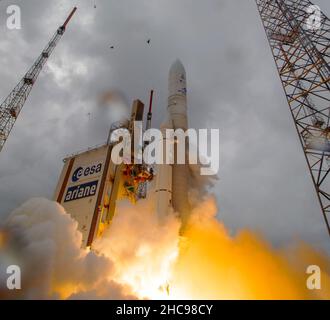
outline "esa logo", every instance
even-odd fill
[[[94,175],[101,172],[102,168],[102,163],[98,163],[100,164],[83,167],[78,167],[74,172],[72,176],[72,182],[78,182],[80,179],[89,177],[90,176]]]

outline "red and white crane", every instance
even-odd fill
[[[75,6],[63,24],[56,31],[50,41],[32,66],[16,86],[1,104],[0,107],[0,153],[2,150],[4,145],[7,140],[12,129],[35,83],[43,67],[66,30],[67,26],[77,9]]]

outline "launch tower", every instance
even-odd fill
[[[257,5],[283,86],[294,122],[307,162],[329,235],[330,235],[330,140],[330,20],[312,3],[307,0],[256,0]]]

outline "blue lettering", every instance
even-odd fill
[[[97,164],[99,165],[95,165],[84,167],[79,167],[73,172],[72,177],[72,182],[77,182],[82,178],[86,178],[90,176],[101,172],[102,168],[102,163]]]
[[[67,193],[66,193],[64,202],[67,202],[77,200],[84,198],[89,197],[96,195],[98,181],[95,181],[87,183],[81,185],[75,186],[68,188]]]

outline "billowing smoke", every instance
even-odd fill
[[[108,257],[115,262],[116,268],[115,278],[121,283],[129,284],[133,289],[133,293],[140,298],[154,298],[152,299],[165,298],[169,295],[167,292],[174,264],[179,253],[179,234],[180,224],[177,218],[173,214],[160,224],[155,213],[154,215],[153,199],[139,201],[135,206],[123,201],[119,206],[118,213],[111,226],[107,231],[104,236],[95,243],[94,248]]]
[[[120,205],[111,227],[105,233],[103,237],[95,242],[93,251],[88,251],[80,248],[81,236],[77,229],[77,225],[59,204],[43,199],[32,199],[13,212],[3,226],[0,238],[0,292],[1,298],[50,299],[135,299],[302,299],[330,299],[330,260],[326,255],[316,251],[304,244],[300,244],[276,251],[260,236],[244,230],[234,237],[230,236],[223,224],[216,219],[217,209],[215,201],[212,197],[208,197],[194,206],[191,220],[183,235],[179,235],[180,224],[174,214],[160,224],[155,216],[152,199],[139,202],[134,206],[124,201]],[[22,272],[22,290],[9,291],[6,286],[6,267],[12,264],[20,265]],[[307,290],[307,267],[316,264],[321,270],[321,290]]]
[[[0,297],[11,298],[42,299],[74,298],[99,298],[106,296],[112,299],[118,299],[133,298],[123,286],[111,281],[111,275],[114,269],[112,262],[102,255],[98,255],[93,252],[89,252],[80,248],[82,239],[81,235],[77,230],[77,223],[73,221],[59,204],[44,199],[36,198],[28,201],[10,215],[3,228],[2,232],[5,238],[0,255],[1,276],[0,283]],[[4,277],[8,265],[17,265],[21,268],[22,290],[8,291]]]

